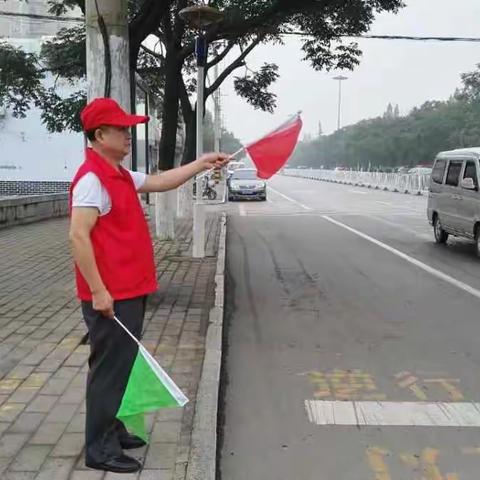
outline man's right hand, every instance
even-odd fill
[[[113,319],[114,315],[114,311],[113,307],[114,305],[114,300],[106,289],[96,292],[92,293],[92,304],[94,310],[101,312],[103,316]]]

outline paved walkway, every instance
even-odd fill
[[[88,470],[83,465],[83,451],[85,411],[84,394],[89,346],[84,344],[86,331],[75,295],[72,268],[67,237],[68,221],[62,218],[0,231],[0,479],[5,480],[95,480],[120,478],[124,480],[184,480],[188,460],[195,399],[203,360],[205,331],[214,294],[215,256],[219,227],[218,219],[211,217],[208,222],[207,258],[198,261],[191,258],[191,229],[188,221],[177,224],[177,238],[175,242],[157,241],[155,245],[160,291],[149,298],[145,323],[144,344],[190,398],[191,402],[182,410],[165,410],[149,418],[151,437],[150,446],[132,453],[146,462],[141,474],[119,475]]]

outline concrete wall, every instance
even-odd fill
[[[0,199],[0,228],[33,222],[49,218],[68,216],[68,194],[51,194],[49,195],[43,195]]]

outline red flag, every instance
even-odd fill
[[[268,135],[246,147],[246,150],[257,167],[258,177],[264,179],[269,179],[279,171],[286,163],[292,154],[297,144],[300,132],[303,124],[300,115],[296,115],[295,117],[284,124]]]

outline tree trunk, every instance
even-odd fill
[[[184,165],[189,163],[195,159],[196,153],[196,119],[195,112],[191,111],[192,110],[185,112],[186,108],[182,111],[185,127],[185,133],[184,146],[181,164]],[[179,188],[177,194],[177,216],[180,218],[191,218],[193,215],[193,180],[190,180]]]
[[[159,149],[159,170],[168,170],[173,168],[175,159],[179,109],[179,78],[181,74],[181,65],[177,57],[177,52],[173,46],[168,46],[165,61],[165,89],[163,109],[161,137]]]
[[[195,110],[186,115],[184,113],[185,129],[186,134],[185,138],[185,142],[182,159],[182,166],[190,163],[196,159],[196,110]]]
[[[127,0],[104,0],[99,6],[99,12],[103,20],[108,42],[106,46],[102,33],[102,29],[99,24],[99,17],[95,0],[87,0],[85,4],[86,8],[86,49],[88,97],[89,101],[95,98],[109,96],[117,101],[126,111],[130,111],[130,84],[129,45],[127,11]],[[130,159],[126,159],[125,166],[131,167]]]

